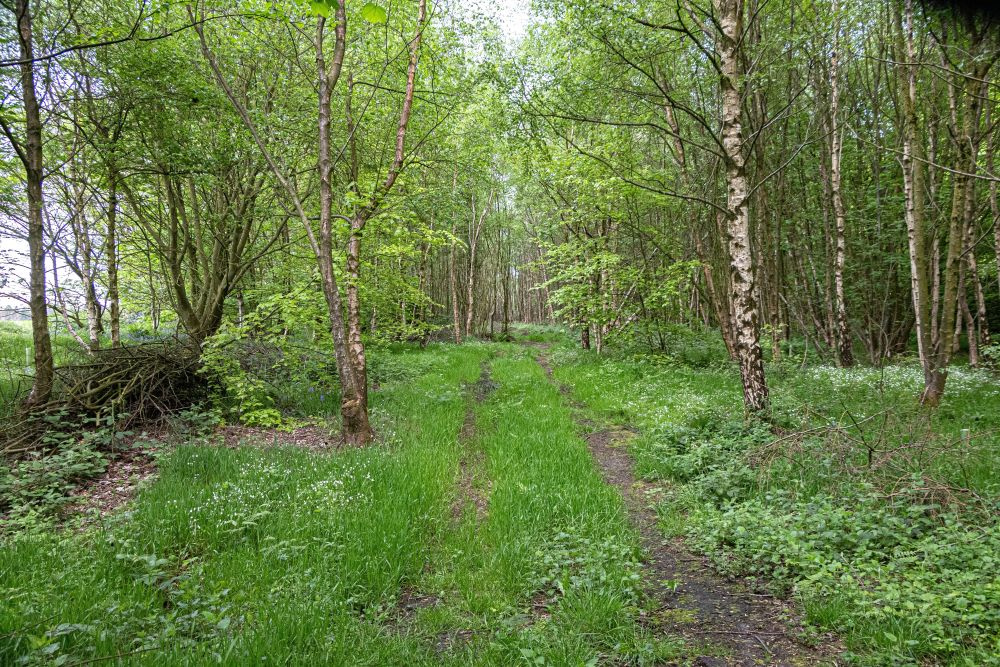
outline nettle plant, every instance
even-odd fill
[[[45,423],[46,430],[37,447],[22,457],[0,466],[0,512],[6,513],[11,525],[24,528],[37,523],[43,524],[58,515],[59,511],[73,500],[73,492],[80,483],[103,473],[109,462],[109,452],[133,432],[121,429],[121,424],[128,420],[129,414],[123,413],[82,419],[73,417],[65,408],[39,418]]]

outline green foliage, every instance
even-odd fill
[[[535,585],[553,597],[565,595],[572,590],[590,590],[626,596],[633,604],[638,602],[640,581],[638,554],[634,543],[626,542],[613,538],[597,541],[578,535],[560,532],[535,553],[542,573]]]
[[[387,22],[388,18],[388,14],[384,8],[376,4],[369,2],[362,6],[360,13],[361,17],[366,21],[373,24],[383,24]]]
[[[643,452],[644,474],[651,478],[672,480],[693,485],[707,502],[719,506],[745,499],[756,489],[757,476],[744,456],[750,446],[768,441],[771,435],[765,425],[746,426],[742,421],[734,422],[718,411],[710,410],[702,414],[696,414],[686,426],[668,425],[661,429],[640,436],[642,442],[635,444]]]
[[[310,0],[309,7],[310,5],[310,12],[317,16],[321,16],[328,19],[336,6],[336,2],[329,2],[326,0]]]
[[[1000,529],[994,521],[975,528],[953,513],[941,513],[939,507],[916,504],[922,488],[903,489],[900,499],[886,503],[883,494],[859,490],[849,497],[817,496],[806,500],[778,490],[719,509],[698,508],[690,516],[695,543],[716,556],[716,563],[728,573],[760,575],[782,586],[793,588],[805,604],[810,620],[848,633],[854,649],[873,649],[898,661],[918,660],[930,656],[975,660],[979,665],[997,650],[995,639],[1000,631],[1000,591],[995,578]]]
[[[289,294],[272,294],[262,299],[256,309],[245,317],[241,326],[228,321],[203,345],[202,372],[213,381],[216,390],[215,399],[218,406],[233,419],[250,426],[280,427],[287,417],[326,417],[335,414],[339,407],[339,392],[330,336],[327,332],[325,308],[303,288]]]
[[[202,373],[211,378],[217,389],[216,401],[232,410],[240,421],[248,425],[278,426],[282,418],[279,412],[273,409],[273,399],[268,393],[263,381],[246,370],[238,355],[240,338],[238,333],[226,329],[217,334],[206,342],[202,358]]]
[[[790,429],[813,428],[806,435],[776,438],[765,425],[748,426],[732,418],[740,403],[738,379],[728,372],[655,362],[649,357],[595,360],[592,356],[566,351],[556,355],[556,375],[597,413],[643,427],[631,446],[640,474],[668,485],[660,519],[665,530],[685,534],[725,574],[754,576],[803,602],[808,623],[843,633],[854,663],[876,665],[930,662],[963,665],[997,664],[1000,623],[1000,588],[997,584],[1000,491],[994,431],[1000,398],[995,379],[981,372],[955,369],[949,381],[951,392],[938,412],[926,413],[912,403],[921,382],[919,369],[910,364],[883,368],[771,367],[775,419]],[[963,445],[960,430],[974,424],[978,433]]]
[[[110,428],[93,431],[85,431],[82,435],[54,432],[46,436],[44,449],[33,450],[23,458],[0,464],[0,511],[5,514],[10,527],[15,528],[51,520],[57,512],[72,500],[71,493],[81,483],[104,472],[109,459],[102,450],[106,448],[113,434]]]
[[[658,357],[663,357],[678,365],[691,369],[712,368],[726,369],[729,365],[730,359],[724,343],[717,330],[700,327],[693,327],[677,324],[664,324],[655,322],[641,321],[635,325],[635,333],[631,347],[639,349],[639,344],[644,344],[647,349],[655,350]]]

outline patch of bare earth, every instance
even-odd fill
[[[102,474],[88,483],[75,489],[72,494],[72,500],[66,511],[67,516],[75,515],[107,517],[128,503],[144,483],[155,475],[157,470],[156,461],[152,449],[135,447],[122,452],[113,459]],[[84,519],[84,525],[90,522]]]
[[[458,492],[452,506],[452,517],[456,520],[461,517],[465,508],[471,505],[475,508],[476,525],[482,523],[487,517],[489,488],[484,486],[485,454],[481,449],[474,446],[476,427],[474,406],[469,404],[459,436],[459,442],[462,447],[460,462],[460,473],[458,481]],[[488,363],[484,361],[478,381],[467,389],[476,403],[483,403],[496,388],[490,376]]]
[[[622,494],[632,523],[638,531],[645,556],[643,566],[643,586],[645,595],[656,610],[641,612],[648,627],[665,634],[684,637],[694,646],[718,647],[695,658],[693,664],[705,667],[773,665],[795,667],[810,665],[837,665],[842,649],[831,636],[813,645],[804,643],[801,625],[790,603],[767,595],[753,592],[746,581],[726,578],[715,573],[706,561],[689,550],[681,538],[665,538],[658,525],[655,507],[659,499],[657,487],[636,479],[626,442],[636,434],[628,428],[593,430],[584,437],[606,483],[618,488]],[[537,359],[551,380],[553,371],[543,354]],[[594,429],[592,421],[578,420],[585,428]]]
[[[117,511],[132,500],[141,486],[154,477],[157,471],[156,454],[170,439],[169,429],[162,425],[152,429],[130,437],[122,444],[123,448],[112,452],[110,461],[103,473],[81,484],[71,492],[71,501],[64,509],[62,515],[64,519],[80,516],[84,517],[81,525],[88,526],[95,517],[105,518]]]

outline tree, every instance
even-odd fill
[[[333,3],[334,47],[328,64],[325,48],[326,22],[331,10],[329,5],[316,5],[317,18],[313,47],[317,69],[318,111],[319,224],[317,234],[306,211],[302,196],[294,181],[278,163],[265,143],[249,113],[224,76],[215,55],[209,47],[201,22],[195,20],[194,10],[189,8],[189,15],[197,30],[203,55],[209,64],[217,82],[238,112],[273,173],[287,194],[307,234],[318,264],[322,288],[327,304],[341,389],[341,410],[344,441],[354,444],[364,444],[374,437],[368,414],[367,365],[361,331],[361,316],[359,292],[361,240],[367,223],[380,209],[404,168],[406,135],[412,109],[421,41],[426,22],[426,0],[420,0],[414,36],[409,43],[409,58],[403,101],[399,116],[392,160],[384,181],[372,189],[368,197],[361,197],[356,160],[351,160],[351,189],[358,200],[351,215],[335,214],[333,210],[332,117],[332,97],[343,70],[347,39],[347,11],[345,2]],[[343,291],[336,277],[333,258],[334,219],[344,220],[350,226],[345,268],[347,287]],[[345,117],[349,145],[353,157],[356,127],[350,109],[349,89]],[[383,23],[385,11],[377,8],[369,11],[368,20]]]
[[[752,413],[763,413],[768,407],[768,394],[759,335],[759,318],[754,292],[755,283],[748,208],[750,192],[745,167],[742,110],[743,83],[746,76],[743,66],[744,4],[742,0],[716,0],[714,4],[719,31],[716,49],[719,60],[719,76],[722,110],[721,142],[724,150],[727,187],[726,227],[730,259],[731,309],[737,359],[740,367],[746,409]]]
[[[35,78],[33,16],[30,0],[15,0],[13,11],[15,17],[19,59],[20,81],[24,118],[24,138],[19,138],[5,119],[0,119],[2,128],[24,168],[27,204],[27,239],[29,251],[30,271],[29,285],[35,372],[32,387],[25,404],[30,407],[41,405],[47,401],[52,391],[54,378],[54,361],[48,325],[48,314],[46,298],[46,256],[43,213],[45,205],[43,190],[44,166],[42,140],[42,119]]]

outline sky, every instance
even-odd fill
[[[492,5],[494,13],[498,15],[506,37],[511,44],[515,43],[524,36],[525,30],[530,18],[530,10],[531,0],[496,0],[492,2],[486,2],[487,6]]]

